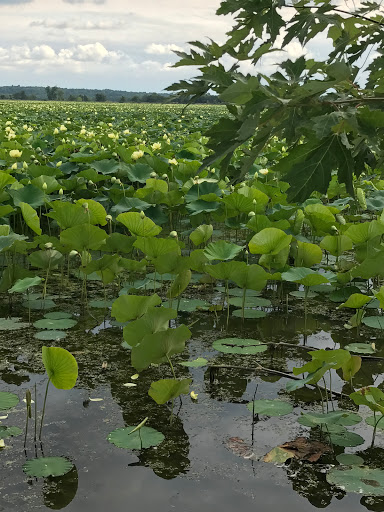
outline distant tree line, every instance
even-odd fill
[[[65,101],[82,102],[97,101],[95,102],[134,103],[183,103],[187,102],[183,98],[174,96],[169,94],[141,92],[130,92],[106,90],[64,89],[57,86],[35,87],[7,86],[0,86],[0,99],[21,100],[25,101],[32,100]],[[218,104],[222,103],[217,95],[205,94],[199,98],[195,103],[206,104]]]

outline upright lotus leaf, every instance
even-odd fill
[[[234,258],[242,251],[242,247],[236,244],[230,243],[223,240],[221,240],[208,244],[204,251],[204,255],[211,261],[216,260],[223,261],[230,260]]]
[[[104,246],[103,247],[103,252],[109,252],[121,254],[130,254],[133,249],[133,244],[137,238],[133,236],[128,236],[120,233],[114,232],[108,237]]]
[[[53,385],[58,389],[70,390],[75,386],[78,375],[78,366],[75,358],[71,353],[64,349],[59,347],[50,347],[42,346],[42,359],[49,378]]]
[[[190,269],[184,269],[178,274],[172,284],[167,293],[167,298],[174,298],[179,296],[186,289],[189,284],[191,280],[192,274]]]
[[[25,222],[36,234],[41,235],[42,231],[40,227],[40,219],[35,209],[28,204],[20,201],[19,205],[23,217]]]
[[[147,164],[137,163],[135,164],[129,164],[125,166],[129,180],[132,182],[146,183],[146,181],[150,176],[154,170]]]
[[[137,248],[141,250],[148,258],[153,259],[166,254],[174,252],[178,255],[182,254],[181,253],[180,247],[176,240],[172,239],[157,238],[151,237],[143,237],[139,236],[133,245]]]
[[[359,356],[355,355],[351,355],[350,359],[344,363],[342,367],[343,375],[343,379],[349,383],[356,373],[360,370],[362,362],[362,358]]]
[[[336,222],[335,216],[331,212],[329,208],[322,204],[316,203],[318,204],[310,204],[305,207],[304,210],[305,217],[309,220],[315,232],[320,234],[323,233],[330,233],[332,227]]]
[[[351,359],[351,354],[347,350],[341,349],[328,350],[320,349],[321,350],[311,351],[309,353],[313,359],[322,361],[323,362],[332,364],[334,369],[338,369],[343,367],[343,365],[347,363]]]
[[[251,198],[235,192],[234,192],[224,197],[222,201],[229,210],[234,210],[236,215],[243,213],[247,213],[254,210],[254,206],[253,201]]]
[[[319,246],[315,244],[297,241],[297,246],[294,250],[295,266],[298,267],[310,267],[321,262],[323,255],[322,251]]]
[[[370,387],[365,387],[349,395],[356,405],[364,405],[370,408],[372,411],[377,412],[384,414],[384,394],[378,387],[368,386]]]
[[[47,194],[51,194],[56,191],[57,191],[62,187],[60,183],[53,176],[45,175],[44,174],[35,178],[31,181],[32,185],[34,185]]]
[[[113,281],[117,274],[119,274],[122,269],[119,264],[121,257],[117,254],[112,255],[104,254],[101,258],[93,260],[86,265],[87,266],[81,270],[86,274],[89,275],[95,272],[100,276],[104,284],[108,284]]]
[[[176,318],[177,314],[176,310],[168,308],[149,307],[146,313],[140,318],[127,324],[123,330],[123,335],[124,339],[129,346],[133,347],[140,343],[146,335],[167,330],[169,326],[169,321]]]
[[[142,316],[147,312],[149,308],[160,305],[162,301],[160,297],[156,294],[148,296],[122,295],[114,301],[111,312],[111,316],[115,317],[117,321],[122,323],[140,318]]]
[[[110,211],[115,215],[133,210],[144,211],[152,205],[135,197],[123,197],[117,204],[112,207]]]
[[[269,218],[265,215],[259,215],[254,215],[248,222],[246,226],[250,229],[256,233],[258,233],[264,229],[267,228],[271,227],[272,223]]]
[[[350,275],[349,279],[360,277],[364,279],[370,279],[377,276],[384,277],[384,250],[380,250],[372,249],[369,256],[359,265],[358,265],[351,270],[349,274]]]
[[[4,235],[0,236],[0,252],[10,249],[15,243],[20,242],[21,242],[27,239],[27,237],[26,236],[13,233],[12,233],[8,235]]]
[[[204,213],[208,213],[216,211],[220,208],[221,204],[219,202],[213,201],[208,201],[201,199],[194,201],[187,203],[186,207],[191,216],[200,215],[198,214]]]
[[[185,197],[186,202],[190,203],[197,200],[213,201],[217,201],[220,196],[222,196],[222,191],[216,182],[213,183],[205,181],[204,182],[193,185],[188,191]]]
[[[63,255],[58,251],[54,249],[49,249],[45,250],[32,252],[28,257],[28,261],[29,260],[32,266],[44,269],[53,269],[57,267],[61,263],[63,259]]]
[[[153,237],[157,235],[161,232],[162,228],[156,225],[152,220],[138,212],[126,212],[118,215],[116,220],[124,225],[131,233],[133,235],[145,237]]]
[[[258,291],[262,290],[266,285],[269,275],[261,266],[256,264],[248,265],[244,262],[236,262],[239,263],[237,267],[230,277],[238,286],[244,289],[250,289]]]
[[[120,165],[119,162],[114,159],[102,159],[104,160],[94,161],[90,163],[90,167],[94,169],[104,175],[115,174],[118,170]]]
[[[101,204],[94,200],[90,199],[80,199],[76,202],[81,205],[85,210],[90,223],[94,225],[99,224],[104,227],[107,223],[106,216],[107,214],[105,208]],[[85,209],[84,204],[87,204]]]
[[[149,367],[151,363],[158,364],[168,361],[171,356],[175,354],[182,353],[185,349],[185,342],[192,336],[190,331],[185,325],[181,325],[174,329],[168,329],[164,331],[146,335],[139,344],[132,348],[131,355],[131,363],[138,372],[139,372]]]
[[[287,271],[282,273],[282,279],[286,281],[298,283],[308,287],[325,283],[329,283],[329,280],[322,274],[311,269],[304,267],[296,267],[290,269]]]
[[[16,180],[12,175],[7,173],[7,172],[0,171],[0,190],[1,190],[7,185],[15,182]]]
[[[350,225],[344,233],[344,235],[348,237],[352,240],[353,244],[358,245],[362,244],[380,235],[384,234],[384,223],[375,220],[370,222],[364,222]]]
[[[352,249],[353,245],[351,238],[345,235],[337,235],[333,236],[331,235],[327,235],[322,239],[320,243],[320,247],[328,252],[332,255],[338,257],[343,253]]]
[[[287,264],[288,257],[290,252],[290,246],[287,246],[278,253],[276,254],[262,254],[259,259],[259,264],[266,268],[270,271],[273,269],[279,271],[284,270]]]
[[[184,379],[180,380],[176,379],[161,379],[152,383],[148,392],[148,395],[152,397],[157,404],[164,404],[170,400],[176,398],[182,394],[189,394],[189,387],[192,382],[192,379]]]
[[[375,296],[377,300],[379,300],[380,309],[384,309],[384,286],[382,286],[379,291],[373,291],[374,295]]]
[[[14,285],[7,291],[10,293],[23,293],[33,286],[37,286],[38,285],[42,282],[42,278],[38,276],[34,276],[36,277],[27,277],[22,279],[18,279]]]
[[[247,197],[253,201],[254,199],[256,202],[254,209],[256,213],[263,213],[270,199],[268,195],[254,187],[243,186],[238,189],[238,193]]]
[[[14,206],[18,206],[22,202],[29,204],[31,207],[36,208],[44,204],[46,196],[46,194],[37,187],[31,184],[16,190],[9,189],[8,192],[11,196],[13,198]]]
[[[62,230],[69,228],[82,224],[89,223],[89,217],[87,213],[80,203],[73,204],[68,202],[60,201],[55,201],[51,203],[52,210],[46,215],[56,221]]]
[[[90,224],[82,224],[67,229],[61,232],[60,236],[60,240],[62,244],[80,252],[100,249],[105,242],[108,235],[105,231],[98,227]]]
[[[213,231],[213,227],[210,223],[209,225],[204,224],[199,226],[190,234],[190,238],[194,245],[198,246],[206,242],[211,238]]]
[[[223,262],[212,265],[206,265],[204,269],[207,273],[213,277],[213,278],[226,281],[232,278],[237,269],[244,266],[244,262],[232,261]]]
[[[350,296],[344,303],[340,304],[339,308],[346,308],[359,309],[361,308],[372,300],[372,297],[364,294],[359,293],[355,293],[351,295]]]
[[[252,254],[268,254],[275,255],[290,245],[292,239],[292,235],[288,235],[283,231],[279,229],[275,228],[266,228],[261,231],[253,236],[249,243],[249,249]]]
[[[340,466],[335,466],[327,473],[326,478],[328,483],[342,489],[343,492],[353,492],[365,496],[384,496],[384,471],[381,469],[372,468],[364,466],[354,466],[350,467]]]

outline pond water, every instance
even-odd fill
[[[224,316],[218,318],[212,313],[179,314],[178,321],[191,325],[192,336],[183,359],[207,358],[211,365],[229,366],[224,368],[188,368],[176,365],[178,377],[193,377],[192,390],[199,394],[196,401],[185,395],[176,400],[172,422],[170,405],[157,405],[147,394],[151,381],[171,374],[166,365],[144,371],[136,382],[130,379],[136,372],[130,365],[129,353],[121,346],[122,331],[104,320],[104,311],[92,308],[92,316],[80,317],[77,326],[69,331],[67,338],[56,343],[74,354],[79,364],[79,380],[73,391],[63,391],[50,387],[41,445],[33,442],[33,420],[29,427],[26,450],[24,452],[24,435],[7,439],[1,453],[0,511],[15,512],[55,510],[64,509],[68,512],[94,512],[127,510],[167,512],[178,509],[185,512],[251,510],[281,509],[298,512],[327,507],[329,511],[384,510],[384,499],[346,493],[327,483],[325,473],[334,459],[325,457],[315,464],[299,461],[276,465],[257,460],[274,447],[307,433],[308,429],[295,421],[303,410],[322,410],[313,392],[285,393],[286,377],[255,371],[256,362],[268,368],[286,372],[308,360],[303,344],[317,348],[338,348],[352,341],[375,340],[372,331],[350,332],[343,327],[344,318],[330,314],[321,301],[311,301],[310,312],[305,323],[301,302],[297,300],[290,309],[275,307],[265,319],[245,320],[231,318],[227,331]],[[38,409],[42,405],[47,380],[41,362],[41,348],[44,343],[34,338],[35,328],[10,332],[0,331],[2,356],[0,370],[0,390],[16,393],[22,400],[27,389],[33,390],[36,383]],[[164,433],[166,440],[157,447],[137,452],[121,449],[109,443],[106,438],[112,430],[141,422],[148,415],[148,425]],[[22,469],[25,460],[41,454],[68,457],[75,467],[64,477],[37,479],[26,476]],[[213,340],[234,336],[288,344],[293,346],[270,346],[267,352],[253,356],[220,354],[211,348]],[[294,411],[290,416],[271,418],[261,415],[252,427],[252,415],[245,405],[255,398],[279,398],[294,404]],[[354,430],[367,439],[365,444],[344,452],[359,453],[370,466],[384,468],[384,437],[378,433],[375,448],[369,449],[371,428],[360,424]],[[381,387],[384,360],[365,361],[354,383],[356,388],[372,384]],[[21,401],[1,423],[24,428],[25,424],[25,404]],[[60,307],[71,311],[71,301],[65,298]],[[241,439],[254,455],[250,458],[247,450],[241,450]],[[334,382],[334,390],[341,390],[342,380]],[[33,320],[43,317],[41,313],[33,312]],[[137,387],[125,387],[128,382],[136,383]],[[344,449],[335,447],[337,454]]]

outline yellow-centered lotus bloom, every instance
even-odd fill
[[[141,150],[137,151],[134,151],[131,156],[131,157],[133,160],[137,160],[142,157],[144,156],[144,152]]]
[[[160,150],[161,148],[161,143],[159,142],[155,142],[157,143],[153,143],[151,147],[152,147],[153,150]]]
[[[267,175],[269,172],[269,170],[267,169],[260,169],[258,172],[263,175]]]

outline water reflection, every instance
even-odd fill
[[[43,495],[44,505],[53,510],[60,510],[66,508],[72,501],[75,497],[78,489],[78,472],[75,465],[70,472],[65,475],[58,477],[52,477],[45,479],[42,491]]]

